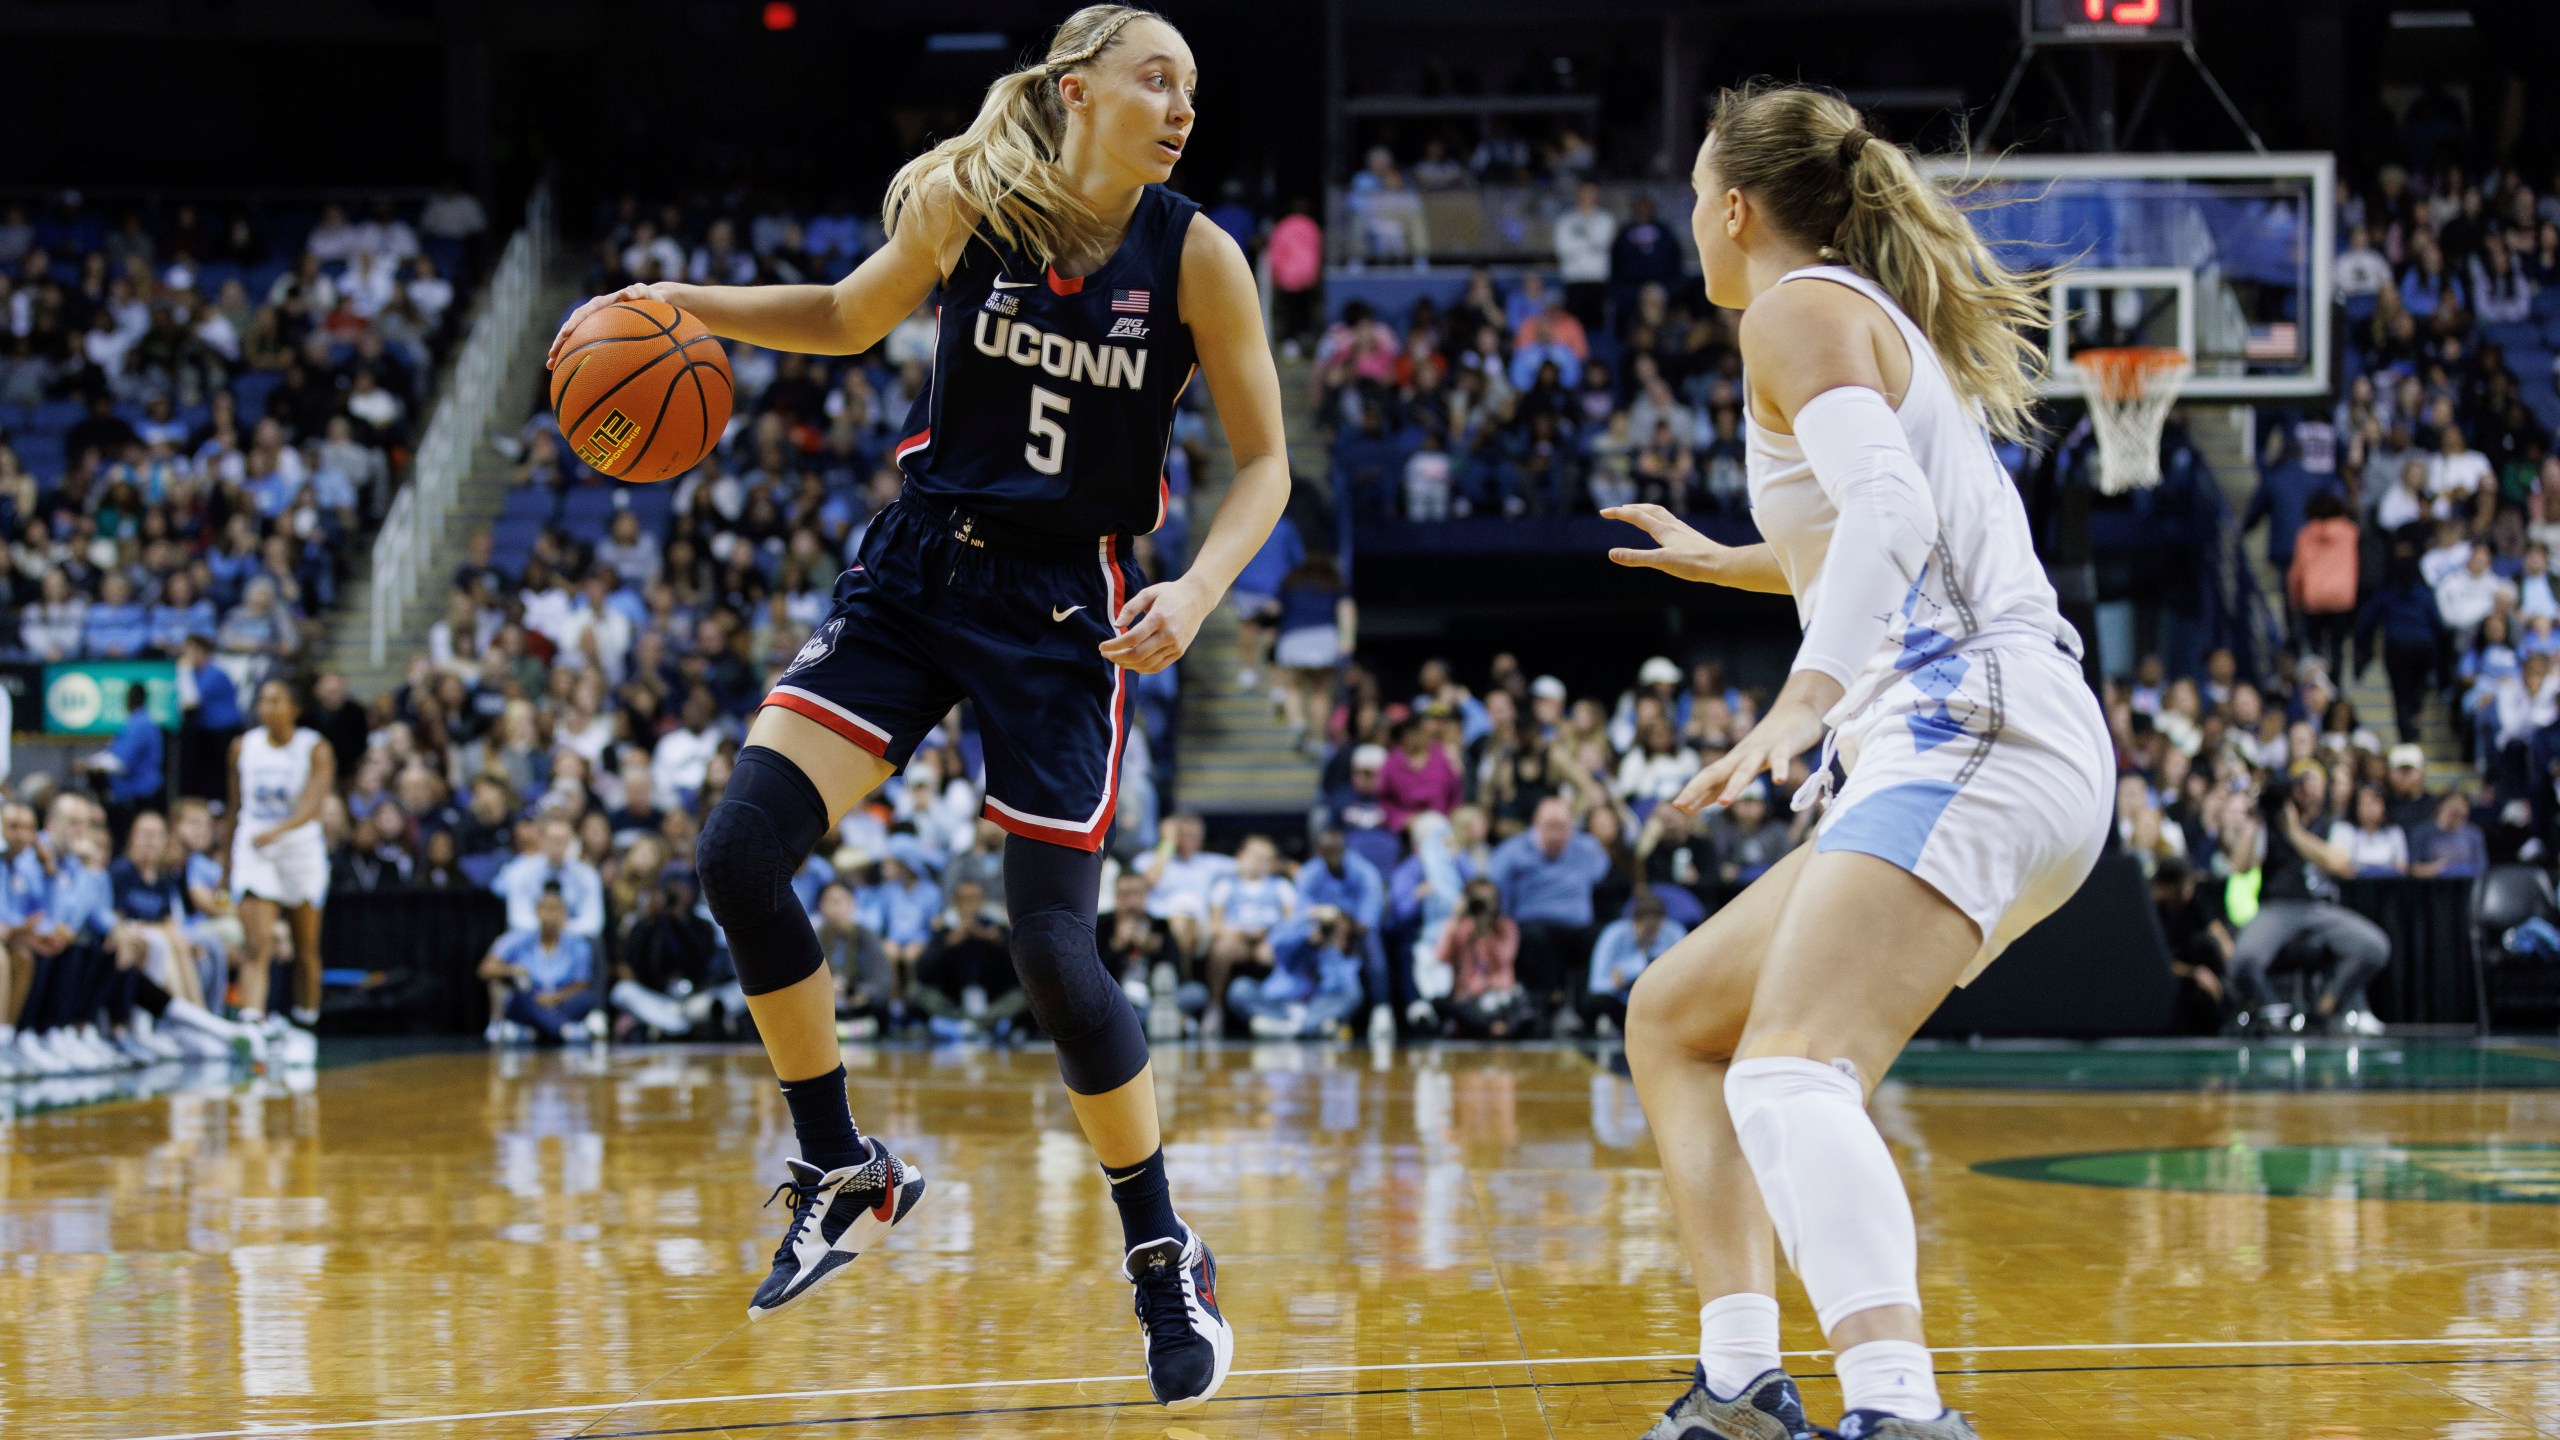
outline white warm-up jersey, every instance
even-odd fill
[[[1780,283],[1808,280],[1841,284],[1869,297],[1891,317],[1909,349],[1911,376],[1896,413],[1927,482],[1938,525],[1938,538],[1925,570],[1903,599],[1902,618],[1847,692],[1845,712],[1932,656],[1980,639],[2013,635],[2061,645],[2077,657],[2079,637],[2061,617],[2054,592],[2035,552],[2026,513],[2013,481],[1995,454],[1981,411],[1956,393],[1925,334],[1876,282],[1844,266],[1818,266],[1791,271]],[[1820,486],[1795,435],[1772,432],[1752,421],[1746,405],[1748,495],[1756,524],[1773,551],[1798,607],[1800,625],[1811,622],[1838,513]]]
[[[298,803],[312,774],[313,752],[324,741],[316,731],[299,727],[281,747],[272,743],[262,727],[252,727],[241,737],[238,773],[241,813],[237,833],[244,847],[249,836],[260,833],[289,817]],[[278,838],[278,844],[319,843],[322,826],[314,819]]]

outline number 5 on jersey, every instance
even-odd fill
[[[1025,449],[1026,460],[1035,470],[1047,475],[1057,475],[1063,470],[1067,437],[1064,427],[1047,412],[1053,411],[1061,418],[1070,412],[1070,398],[1034,385],[1030,392],[1030,411],[1028,425],[1031,438]]]

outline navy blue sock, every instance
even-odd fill
[[[827,1074],[802,1080],[782,1082],[781,1087],[791,1112],[802,1155],[808,1163],[829,1171],[861,1162],[869,1154],[850,1113],[845,1069],[841,1064]]]
[[[1123,1224],[1125,1249],[1131,1249],[1156,1240],[1179,1237],[1182,1229],[1171,1204],[1162,1148],[1135,1165],[1121,1168],[1103,1167]]]

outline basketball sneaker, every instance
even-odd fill
[[[1185,1224],[1183,1237],[1155,1240],[1128,1251],[1123,1272],[1135,1287],[1134,1308],[1142,1328],[1146,1372],[1153,1396],[1170,1411],[1180,1412],[1194,1409],[1215,1395],[1230,1371],[1234,1332],[1219,1310],[1215,1293],[1216,1261],[1203,1240]]]
[[[1645,1434],[1642,1440],[1813,1440],[1821,1433],[1807,1421],[1798,1388],[1782,1370],[1771,1369],[1752,1380],[1735,1399],[1716,1398],[1708,1384],[1702,1365],[1694,1370],[1692,1385]]]
[[[1872,1410],[1853,1410],[1844,1414],[1834,1432],[1842,1440],[1978,1440],[1977,1433],[1962,1412],[1947,1407],[1936,1418],[1923,1421],[1894,1416],[1888,1412]]]
[[[790,1219],[767,1279],[759,1286],[747,1311],[751,1319],[759,1319],[791,1304],[878,1241],[907,1216],[927,1190],[923,1175],[891,1154],[877,1138],[864,1137],[870,1156],[861,1163],[825,1172],[797,1157],[785,1160],[789,1175],[766,1200],[785,1199]]]

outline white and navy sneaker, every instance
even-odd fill
[[[1730,1400],[1716,1397],[1701,1366],[1695,1368],[1691,1386],[1644,1435],[1643,1440],[1812,1440],[1823,1433],[1808,1423],[1796,1385],[1782,1370],[1769,1370],[1755,1378]]]
[[[861,1163],[825,1172],[797,1157],[786,1160],[789,1176],[767,1200],[784,1199],[791,1217],[768,1278],[759,1286],[747,1311],[751,1319],[760,1319],[796,1301],[837,1270],[851,1262],[905,1218],[926,1192],[925,1177],[890,1153],[877,1139],[865,1137],[870,1157]]]
[[[1215,1395],[1227,1377],[1233,1357],[1233,1332],[1219,1310],[1215,1292],[1216,1262],[1201,1238],[1186,1225],[1183,1237],[1152,1241],[1128,1252],[1123,1271],[1135,1288],[1134,1307],[1142,1328],[1147,1378],[1156,1400],[1173,1412],[1195,1409]]]
[[[1938,1417],[1924,1421],[1902,1418],[1878,1410],[1853,1410],[1844,1414],[1836,1429],[1823,1433],[1835,1435],[1841,1440],[1980,1440],[1966,1415],[1951,1408],[1944,1408]]]

